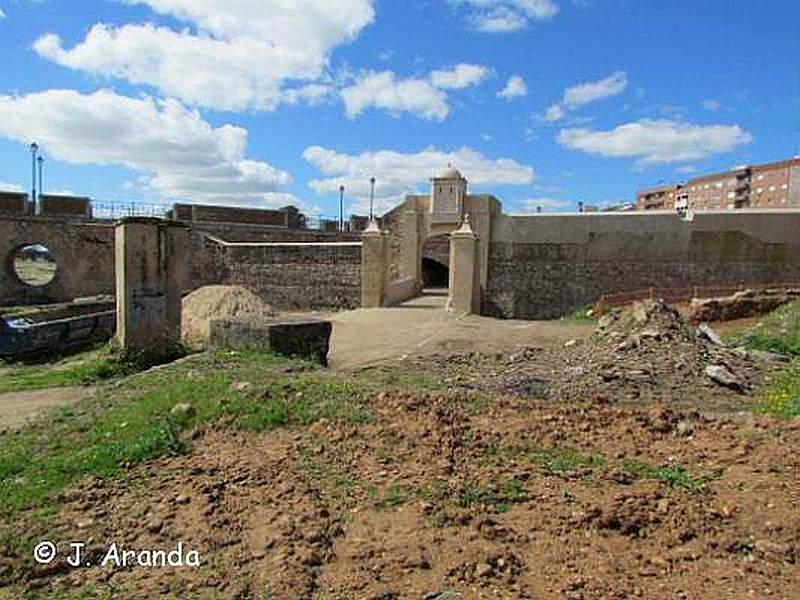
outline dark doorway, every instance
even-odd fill
[[[449,288],[449,268],[438,261],[428,258],[423,258],[422,263],[423,284],[425,288]]]
[[[449,274],[450,240],[448,235],[439,235],[428,238],[425,242],[422,249],[422,276],[424,288],[433,289],[433,288],[444,289],[449,288]]]

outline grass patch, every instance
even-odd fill
[[[563,475],[582,470],[593,470],[603,467],[607,461],[602,455],[585,453],[571,448],[548,448],[511,446],[513,447],[491,447],[488,453],[491,456],[514,459],[526,458],[534,462],[544,469],[548,475]]]
[[[773,384],[761,392],[756,411],[765,414],[770,414],[785,421],[800,417],[800,360],[796,360],[785,372],[781,373]]]
[[[409,486],[401,484],[391,484],[388,487],[382,499],[375,504],[376,509],[387,510],[395,508],[404,504],[417,496],[415,490]]]
[[[672,488],[682,489],[693,493],[704,490],[707,479],[694,478],[683,465],[673,465],[666,467],[660,467],[642,461],[632,460],[611,461],[601,454],[583,452],[570,448],[547,448],[511,446],[513,447],[492,447],[488,453],[496,461],[527,459],[539,465],[544,471],[546,475],[564,477],[580,472],[584,479],[592,479],[592,472],[608,467],[612,469],[621,469],[633,480],[647,479],[660,481]]]
[[[50,388],[89,385],[111,379],[124,377],[139,372],[159,363],[173,360],[185,354],[183,347],[177,347],[166,356],[158,358],[146,355],[124,355],[113,349],[111,345],[106,345],[101,348],[81,353],[68,358],[45,363],[12,366],[0,375],[0,393]]]
[[[37,507],[56,509],[58,493],[85,476],[118,477],[131,465],[189,451],[187,431],[221,419],[242,430],[261,431],[282,427],[307,426],[321,419],[341,419],[356,425],[367,422],[372,416],[365,398],[378,390],[400,389],[407,384],[407,378],[377,370],[351,374],[333,374],[322,370],[315,364],[255,350],[204,354],[161,369],[135,375],[114,389],[105,389],[92,398],[55,412],[50,416],[20,430],[0,435],[0,518],[8,524],[16,512]],[[171,415],[172,408],[185,402],[192,405],[190,414]],[[430,383],[424,376],[413,373],[410,377],[421,388]],[[84,362],[82,369],[96,369],[104,358]],[[246,381],[249,386],[233,386]],[[346,488],[345,481],[336,486]]]
[[[749,349],[772,352],[800,358],[800,303],[795,302],[781,307],[767,315],[756,325],[748,331],[735,334],[730,338],[733,342],[743,345]]]
[[[458,494],[458,500],[461,507],[468,508],[475,504],[481,504],[487,506],[492,506],[499,512],[508,512],[514,504],[525,502],[528,497],[527,491],[523,483],[515,479],[512,479],[483,486],[468,485]]]
[[[589,304],[563,317],[564,321],[576,324],[596,324],[597,320],[594,311],[594,304]],[[590,317],[590,311],[592,312]]]
[[[680,465],[673,465],[666,467],[656,466],[642,461],[634,460],[623,460],[621,466],[623,470],[635,479],[643,479],[656,480],[665,483],[671,488],[682,489],[694,493],[703,491],[706,487],[706,481],[692,477],[684,466]]]
[[[537,449],[529,451],[532,456],[549,474],[558,475],[586,469],[592,470],[603,467],[606,462],[605,458],[599,455],[582,453],[578,451],[568,448],[559,449],[559,448],[545,450]]]

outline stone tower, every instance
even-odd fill
[[[431,223],[446,223],[461,224],[467,192],[467,181],[458,170],[449,164],[447,169],[436,177],[432,178],[431,213]]]

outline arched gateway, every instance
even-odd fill
[[[499,201],[491,195],[468,195],[468,182],[457,169],[449,165],[446,170],[431,180],[431,194],[407,196],[404,202],[384,216],[381,223],[384,232],[375,227],[365,233],[364,261],[364,274],[372,272],[367,278],[383,289],[362,299],[362,306],[390,306],[420,294],[425,286],[450,287],[449,307],[458,312],[470,312],[477,310],[482,286],[486,285],[490,235],[493,217],[502,213]],[[383,267],[367,265],[370,258],[379,259]]]

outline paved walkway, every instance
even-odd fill
[[[454,354],[476,350],[502,351],[522,346],[548,347],[563,344],[568,340],[589,336],[592,326],[561,321],[531,321],[503,320],[473,315],[457,316],[444,310],[448,292],[437,290],[392,308],[360,309],[328,316],[333,322],[330,359],[331,367],[338,369],[352,369],[370,365],[395,362],[411,356],[438,354]]]

